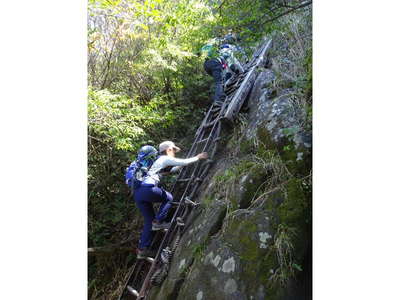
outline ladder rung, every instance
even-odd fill
[[[218,137],[216,138],[211,142],[215,142],[214,143],[222,139],[222,137]]]
[[[187,178],[179,179],[176,181],[181,182],[187,182],[191,180],[191,177]]]
[[[221,137],[218,137],[214,139],[211,141],[214,143],[222,139]],[[203,139],[199,141],[195,142],[197,143],[200,143],[208,140],[210,138],[207,138]]]
[[[179,182],[187,182],[191,180],[193,178],[191,177],[189,178],[185,178],[176,180]],[[202,181],[202,179],[198,177],[197,178],[196,176],[195,181]]]
[[[154,258],[148,257],[146,257],[145,260],[150,263],[153,263],[154,262]]]
[[[209,138],[208,136],[207,138],[200,140],[196,142],[198,144],[208,140]]]
[[[213,126],[215,124],[215,120],[213,121],[212,121],[203,125],[203,128],[205,128]]]
[[[178,217],[176,218],[177,226],[184,226],[185,225],[183,219],[180,217]]]
[[[196,207],[197,206],[200,204],[193,201],[188,197],[183,198],[185,199],[185,204],[189,204]]]
[[[139,296],[139,292],[130,286],[128,284],[127,288],[128,292],[132,295],[137,297]]]

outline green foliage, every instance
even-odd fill
[[[276,234],[275,234],[273,247],[275,254],[277,258],[278,266],[270,278],[270,284],[275,285],[279,284],[280,286],[285,287],[290,279],[294,277],[296,271],[302,271],[302,267],[295,263],[294,258],[294,253],[295,247],[293,241],[297,234],[296,228],[290,227],[283,223],[280,223],[278,227]]]
[[[139,147],[147,143],[156,145],[165,139],[178,139],[186,134],[193,127],[185,125],[190,121],[196,120],[196,108],[190,104],[184,105],[166,97],[155,97],[146,104],[139,104],[137,100],[124,95],[113,94],[106,90],[97,91],[89,87],[88,99],[88,243],[90,247],[103,246],[114,243],[118,243],[134,233],[137,241],[139,236],[140,224],[141,220],[136,213],[135,205],[124,182],[124,170],[134,158]],[[89,278],[100,278],[96,282],[90,280],[94,291],[103,285],[102,279],[106,282],[111,280],[106,275],[104,268],[109,269],[111,260],[96,260],[96,263],[90,263]],[[119,258],[124,261],[123,257]]]
[[[192,252],[194,257],[198,259],[200,259],[204,257],[204,254],[208,244],[209,244],[210,240],[210,239],[208,236],[202,243],[194,244],[196,245],[192,246]]]
[[[116,93],[126,93],[132,97],[136,95],[140,100],[146,102],[156,95],[163,94],[169,94],[173,97],[179,97],[188,80],[197,85],[197,90],[205,87],[197,80],[202,70],[202,61],[194,54],[211,35],[211,30],[215,23],[215,19],[209,6],[200,1],[184,0],[175,1],[159,0],[148,0],[144,1],[105,1],[95,2],[89,5],[89,62],[89,83],[98,89],[107,88]]]
[[[166,139],[178,141],[193,134],[209,102],[211,78],[204,73],[202,59],[196,55],[201,46],[211,38],[224,35],[231,30],[241,38],[240,44],[249,56],[262,36],[283,26],[263,21],[280,13],[285,9],[280,1],[238,1],[234,0],[218,1],[190,0],[89,0],[88,11],[88,197],[88,246],[101,246],[120,241],[133,234],[137,238],[141,220],[136,213],[134,204],[123,181],[124,170],[136,154],[137,149],[144,144],[156,144]],[[93,298],[104,297],[111,300],[112,296],[103,288],[122,260],[125,265],[130,256],[89,261],[89,276],[90,290],[94,290]],[[219,182],[226,182],[225,186],[230,188],[248,171],[261,166],[266,166],[265,162],[275,163],[278,178],[281,171],[276,156],[262,156],[266,153],[252,153],[252,160],[222,174]],[[302,77],[294,85],[309,95],[311,90],[311,51],[305,52]],[[200,255],[204,249],[200,248],[194,251]]]
[[[229,30],[241,35],[242,42],[248,46],[258,42],[264,35],[269,34],[275,30],[282,30],[282,24],[278,24],[281,17],[292,14],[297,9],[291,10],[296,7],[296,1],[292,1],[289,5],[286,1],[260,0],[243,0],[239,1],[233,0],[226,0],[217,5],[218,21],[219,26],[214,29],[215,34],[224,34]]]
[[[117,1],[100,0],[89,1],[88,16],[88,80],[89,84],[88,103],[88,241],[89,247],[102,246],[121,241],[133,233],[137,239],[141,220],[136,213],[136,209],[123,180],[124,170],[136,154],[137,149],[142,145],[148,143],[156,145],[163,140],[168,139],[178,141],[193,131],[200,120],[201,112],[209,103],[209,78],[203,75],[202,62],[194,53],[209,37],[214,23],[211,8],[201,1],[181,0],[177,1],[155,0],[136,1],[128,0]],[[116,261],[116,256],[111,260],[89,260],[89,280],[92,289],[101,294],[106,283],[110,279],[104,274],[113,274],[113,269],[108,262]]]
[[[148,143],[153,144],[163,138],[171,127],[176,127],[183,126],[185,118],[189,117],[189,107],[179,106],[174,99],[167,99],[167,97],[155,97],[145,105],[141,105],[135,100],[123,95],[118,95],[112,94],[106,90],[97,91],[89,89],[88,113],[90,130],[98,136],[103,137],[103,142],[113,145],[116,150],[135,151],[142,145]]]
[[[184,134],[188,118],[193,118],[189,107],[180,106],[171,98],[168,102],[166,97],[156,97],[145,105],[139,105],[135,100],[123,95],[114,95],[106,90],[98,91],[89,88],[88,99],[89,167],[88,173],[89,185],[89,241],[96,246],[104,242],[106,227],[116,228],[117,224],[128,216],[126,210],[132,210],[133,203],[126,201],[128,191],[123,181],[124,170],[134,158],[139,147],[145,144],[151,144],[156,145],[164,139],[173,139],[181,130]]]
[[[282,132],[285,136],[289,138],[293,138],[293,136],[301,129],[297,127],[290,127],[288,128],[284,128],[283,127]]]
[[[276,75],[276,79],[273,85],[275,89],[279,92],[288,88],[292,89],[292,100],[296,106],[300,106],[303,110],[306,105],[311,105],[312,99],[312,39],[310,35],[312,26],[311,21],[311,9],[305,9],[282,17],[275,22],[276,29],[270,33],[274,43],[271,53],[272,68]],[[282,49],[288,49],[283,52]]]

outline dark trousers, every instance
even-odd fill
[[[204,68],[207,73],[208,74],[214,78],[215,86],[214,103],[223,101],[225,96],[223,89],[223,80],[222,76],[223,68],[221,63],[216,59],[209,59],[204,62]]]
[[[139,243],[139,248],[142,249],[150,246],[153,237],[152,232],[152,223],[154,219],[160,222],[166,218],[168,211],[172,204],[173,198],[172,194],[157,186],[141,184],[143,185],[136,190],[135,189],[134,198],[137,206],[141,212],[144,218],[144,226],[141,235]],[[153,203],[162,203],[156,216],[155,214],[153,204]]]

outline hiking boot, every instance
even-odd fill
[[[191,206],[195,207],[199,205],[201,203],[197,203],[193,201],[188,197],[183,198],[185,199],[185,204],[191,205]]]
[[[152,230],[155,231],[166,229],[170,229],[169,228],[171,224],[169,223],[161,223],[153,222],[152,225]]]
[[[182,218],[180,217],[178,217],[176,218],[177,226],[183,226],[181,227],[185,226],[185,224]]]
[[[138,247],[136,252],[137,256],[137,259],[145,259],[149,257],[154,258],[156,254],[154,250],[151,250],[147,248],[139,249]]]

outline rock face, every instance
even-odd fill
[[[216,299],[282,299],[311,299],[311,182],[309,174],[311,169],[311,132],[304,127],[304,112],[296,110],[290,98],[290,89],[279,95],[274,95],[271,85],[276,76],[271,70],[265,69],[259,73],[248,100],[247,123],[237,135],[233,135],[223,151],[235,159],[221,159],[214,165],[197,198],[201,205],[192,212],[190,224],[184,234],[173,258],[168,276],[160,287],[152,288],[150,299],[164,300],[168,299],[195,300]]]
[[[247,138],[254,137],[260,129],[266,129],[271,137],[271,145],[276,144],[281,145],[288,136],[293,135],[293,139],[295,143],[296,148],[311,148],[311,135],[301,130],[301,123],[305,116],[303,116],[304,112],[296,108],[294,103],[291,103],[290,98],[291,90],[287,89],[284,93],[277,97],[271,98],[272,91],[269,87],[275,78],[275,76],[272,70],[266,70],[260,73],[258,79],[253,88],[249,101],[250,112],[249,117],[250,122],[246,132]]]

